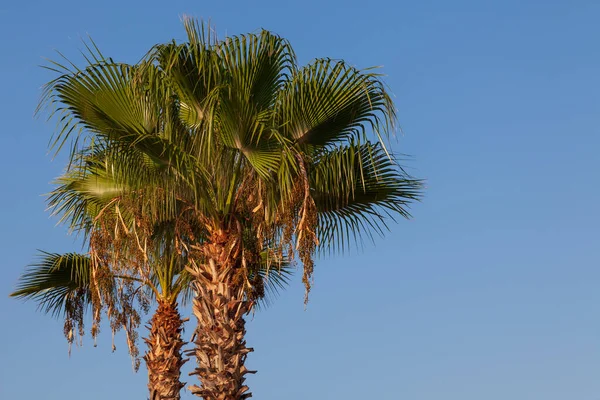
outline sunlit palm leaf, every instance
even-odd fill
[[[276,140],[271,137],[273,122],[273,106],[295,65],[295,57],[289,43],[283,39],[266,31],[259,34],[250,34],[231,37],[226,39],[217,46],[217,51],[225,71],[218,114],[216,116],[220,137],[226,146],[237,149],[245,156],[256,171],[264,177],[268,177],[270,173],[277,170],[281,151]]]
[[[395,111],[391,99],[378,75],[368,71],[361,71],[349,66],[346,62],[327,59],[319,59],[299,70],[286,86],[279,104],[278,116],[282,130],[299,145],[324,147],[352,139],[364,141],[371,130],[380,140],[384,139],[393,127],[395,119]]]

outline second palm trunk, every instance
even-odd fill
[[[177,303],[171,302],[159,301],[157,310],[151,321],[149,337],[145,340],[149,348],[144,358],[148,369],[149,381],[150,400],[180,400],[180,391],[184,384],[180,382],[180,370],[186,360],[182,359],[181,349],[184,344],[181,335],[183,327],[183,322],[177,309]]]

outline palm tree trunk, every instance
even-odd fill
[[[187,361],[182,358],[182,347],[184,343],[181,336],[184,321],[177,310],[177,303],[159,300],[157,309],[151,321],[149,337],[145,339],[148,349],[144,357],[148,372],[148,385],[150,393],[150,400],[180,400],[180,390],[185,386],[180,381],[180,373],[182,365]]]
[[[196,375],[201,382],[200,386],[195,385],[190,387],[192,393],[206,400],[241,400],[251,397],[248,386],[244,385],[245,375],[254,372],[247,369],[244,365],[247,355],[254,350],[245,346],[245,316],[252,309],[252,301],[247,300],[244,289],[245,278],[238,259],[239,249],[233,249],[234,245],[227,245],[226,236],[221,232],[220,238],[204,248],[206,262],[191,269],[194,279],[195,297],[193,301],[193,312],[198,320],[195,336],[195,347],[194,352],[199,366],[189,375]]]

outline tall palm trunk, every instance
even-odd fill
[[[230,242],[227,234],[222,231],[212,236],[211,244],[204,246],[204,263],[195,266],[191,271],[194,277],[195,297],[193,301],[193,312],[198,321],[194,352],[199,366],[190,374],[197,376],[201,382],[200,386],[195,385],[190,387],[192,393],[206,400],[241,400],[251,397],[248,386],[244,385],[245,375],[255,371],[249,371],[244,365],[247,355],[254,350],[245,346],[245,315],[252,309],[252,302],[246,298],[244,289],[245,277],[239,258],[239,245]]]
[[[159,301],[157,309],[151,321],[149,337],[145,339],[148,349],[144,357],[147,367],[149,379],[148,384],[150,395],[150,400],[180,400],[180,391],[184,385],[179,379],[182,365],[188,360],[183,360],[181,348],[184,344],[181,335],[184,321],[178,311],[176,302]]]

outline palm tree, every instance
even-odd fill
[[[84,315],[86,311],[95,310],[94,302],[95,292],[92,262],[89,255],[75,253],[59,254],[42,252],[38,261],[22,274],[16,291],[10,296],[35,300],[42,310],[55,316],[65,316],[64,332],[71,346],[78,333],[80,338],[84,335]],[[174,285],[161,291],[156,299],[157,307],[152,317],[148,337],[146,341],[148,349],[144,357],[148,370],[150,395],[150,399],[179,399],[179,391],[184,386],[179,380],[181,366],[186,362],[182,357],[182,348],[184,342],[181,336],[184,321],[179,314],[176,301],[171,300],[164,294],[170,290],[172,294],[184,287]],[[113,333],[124,326],[127,335],[128,345],[134,361],[135,369],[139,366],[138,353],[135,341],[140,318],[137,308],[130,310],[128,314],[129,320],[123,319],[124,311],[117,312],[113,307],[112,314],[118,314],[123,326],[116,323],[111,324]],[[137,282],[136,290],[150,290],[149,286],[135,277],[112,275],[104,278],[110,283],[111,291],[107,294],[106,289],[108,285],[104,286],[103,299],[112,296],[110,300],[112,307],[123,297],[117,293],[119,287],[123,287],[125,282]],[[98,321],[94,321],[93,336],[97,335],[98,330],[97,325]],[[94,312],[94,318],[98,317],[99,313]]]
[[[195,333],[195,354],[198,366],[194,371],[202,384],[190,387],[193,393],[207,400],[243,399],[251,396],[245,382],[247,354],[252,351],[245,343],[245,316],[251,312],[261,292],[260,281],[251,282],[249,271],[265,250],[276,249],[275,258],[297,255],[304,267],[303,279],[308,297],[317,249],[343,250],[365,234],[382,233],[389,219],[410,216],[406,207],[420,196],[421,182],[408,176],[385,147],[385,140],[393,129],[396,117],[392,101],[378,74],[371,70],[357,70],[345,62],[321,59],[299,68],[289,42],[266,31],[219,40],[193,20],[186,20],[189,43],[156,45],[138,67],[94,61],[84,69],[65,74],[49,84],[49,100],[62,115],[62,126],[55,140],[58,146],[71,137],[76,138],[72,153],[77,155],[81,147],[100,142],[120,151],[133,150],[147,165],[121,160],[128,172],[119,178],[139,200],[141,216],[152,221],[176,220],[171,234],[185,248],[193,293],[193,312],[198,321]],[[114,258],[123,253],[113,246],[108,253],[93,245],[93,253]],[[190,224],[202,231],[201,240],[185,232]],[[106,226],[119,226],[119,217]],[[110,230],[103,228],[99,236]]]
[[[302,68],[297,67],[293,52],[288,42],[268,32],[228,38],[224,41],[211,41],[210,33],[188,20],[189,44],[181,46],[169,45],[157,47],[154,58],[174,84],[181,119],[199,143],[192,153],[211,178],[210,193],[216,193],[211,204],[196,200],[196,207],[209,233],[209,240],[200,250],[201,257],[194,272],[194,313],[199,322],[196,332],[196,357],[199,365],[195,372],[202,383],[191,390],[205,399],[242,399],[251,396],[244,382],[246,353],[244,318],[253,305],[244,297],[244,286],[235,276],[244,269],[245,254],[253,252],[237,240],[241,230],[239,221],[250,220],[250,232],[262,241],[264,237],[297,254],[304,266],[304,282],[308,296],[313,269],[313,257],[317,246],[344,249],[351,237],[382,230],[386,219],[397,215],[408,217],[407,205],[418,198],[421,183],[409,177],[385,149],[382,141],[394,125],[395,113],[391,100],[378,76],[371,71],[359,71],[342,61],[318,60]],[[376,134],[376,143],[369,142],[367,134],[369,129]]]

